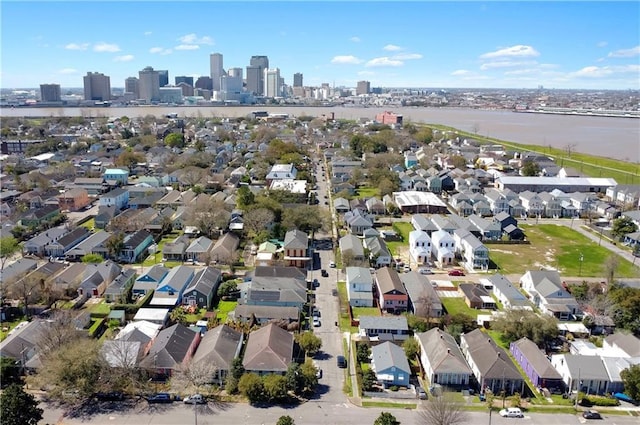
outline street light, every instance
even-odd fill
[[[583,263],[584,257],[582,253],[581,252],[579,259],[580,262],[579,267],[579,276],[581,276],[582,265]]]

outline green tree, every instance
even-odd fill
[[[521,168],[521,174],[524,176],[538,176],[541,170],[540,171],[540,167],[537,162],[530,160],[526,160],[523,164]]]
[[[375,373],[372,369],[371,370],[370,368],[363,372],[362,378],[362,382],[363,390],[365,391],[369,391],[373,390],[375,385],[377,382],[377,377]]]
[[[238,390],[248,399],[250,403],[254,403],[263,400],[264,389],[263,382],[259,375],[252,373],[246,373],[239,379],[238,386]]]
[[[233,359],[229,375],[227,377],[225,383],[225,390],[230,394],[235,394],[238,390],[238,384],[240,379],[243,375],[245,371],[242,363],[242,359],[238,357]]]
[[[3,425],[37,425],[39,421],[43,418],[43,409],[39,408],[36,400],[33,395],[25,392],[21,385],[17,384],[13,384],[4,389],[0,397],[0,415]]]
[[[298,205],[292,208],[288,208],[283,211],[282,218],[282,226],[287,230],[298,229],[304,232],[311,233],[326,227],[329,221],[325,210],[320,208],[316,205]]]
[[[625,393],[634,400],[640,400],[640,364],[630,366],[629,368],[622,370],[620,374],[624,385]]]
[[[420,353],[420,348],[418,343],[415,338],[409,338],[404,341],[402,345],[406,355],[409,360],[413,360],[417,357],[415,356]]]
[[[276,425],[295,425],[295,423],[294,419],[287,415],[283,416],[281,416],[276,423]]]
[[[271,401],[282,401],[286,398],[288,393],[287,378],[284,376],[276,374],[271,374],[264,376],[263,381],[264,395]]]
[[[83,263],[92,264],[98,264],[104,262],[104,258],[99,254],[95,254],[91,253],[83,256],[81,260]]]
[[[623,237],[624,235],[635,232],[639,229],[631,218],[626,216],[613,220],[611,234],[615,237],[619,239]]]
[[[185,145],[185,143],[183,135],[179,133],[171,133],[164,138],[164,143],[168,146],[174,148],[183,148]]]
[[[358,363],[369,363],[370,359],[369,360],[370,350],[366,343],[360,343],[356,345],[356,356]]]
[[[248,186],[244,185],[237,189],[236,195],[236,199],[237,207],[241,209],[245,209],[250,206],[255,202],[255,196]]]
[[[233,293],[237,292],[238,288],[237,287],[237,282],[234,280],[229,280],[227,281],[222,283],[218,289],[217,293],[218,297],[223,298],[221,297],[229,296]]]
[[[312,359],[307,359],[300,367],[300,371],[302,375],[304,382],[304,391],[313,391],[318,383],[318,379],[317,375],[318,369],[313,363]]]
[[[520,407],[521,403],[521,396],[519,392],[515,392],[512,397],[511,400],[511,407]]]
[[[640,336],[640,289],[630,287],[615,285],[610,286],[608,294],[608,299],[613,303],[612,316],[617,328],[625,329],[631,332],[636,336]]]
[[[307,355],[312,356],[316,354],[320,350],[322,346],[322,340],[311,331],[306,331],[297,335],[296,336],[296,341],[305,352]]]
[[[558,334],[557,321],[554,317],[545,315],[540,316],[531,311],[511,309],[506,309],[504,313],[495,319],[492,324],[492,329],[500,332],[504,340],[509,343],[525,337],[531,340],[540,347],[556,338]]]
[[[18,241],[12,236],[7,236],[0,238],[0,270],[3,270],[6,262],[19,248]]]
[[[170,312],[169,317],[172,322],[177,323],[183,324],[183,325],[187,323],[187,319],[185,310],[180,306],[176,307]]]
[[[381,412],[381,414],[375,420],[373,424],[374,425],[399,425],[400,423],[391,413],[387,412]]]
[[[15,359],[10,357],[0,357],[0,388],[12,384],[17,383],[21,383],[20,368],[20,360]]]
[[[285,377],[287,381],[287,385],[288,389],[292,391],[296,394],[300,394],[304,391],[305,384],[300,365],[295,362],[289,363]]]

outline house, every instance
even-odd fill
[[[53,241],[46,245],[45,250],[45,254],[51,257],[63,257],[70,250],[91,235],[90,231],[86,227],[79,226],[74,229],[55,241]]]
[[[186,253],[186,249],[190,244],[188,236],[183,234],[175,238],[173,241],[165,243],[162,250],[162,255],[163,261],[177,261],[181,262],[185,260]]]
[[[14,282],[31,271],[35,270],[37,268],[38,262],[35,260],[28,258],[22,258],[14,262],[5,266],[4,268],[0,269],[0,282],[6,284],[10,282]]]
[[[569,292],[564,289],[560,275],[557,271],[541,270],[529,270],[520,279],[520,286],[530,295],[532,303],[544,313],[554,316],[560,320],[569,320],[581,314],[581,310],[575,298]]]
[[[70,186],[70,188],[75,187],[83,188],[88,191],[89,196],[96,196],[102,194],[108,190],[108,186],[103,178],[95,178],[81,177],[77,177]]]
[[[498,301],[502,304],[504,309],[524,309],[533,310],[528,300],[525,295],[521,293],[519,289],[512,284],[503,274],[495,274],[489,277],[480,279],[480,284],[486,287],[489,286],[493,287],[492,291]]]
[[[364,250],[361,239],[356,236],[352,234],[348,234],[339,239],[339,248],[341,253],[341,257],[344,264],[348,266],[353,264],[348,264],[352,261],[356,263],[361,263],[366,260]]]
[[[230,264],[236,259],[236,251],[239,245],[239,238],[233,233],[230,232],[225,234],[216,241],[210,251],[210,257],[215,263]]]
[[[561,376],[566,388],[569,392],[578,391],[591,394],[605,394],[610,392],[609,387],[610,379],[607,371],[600,356],[590,355],[555,354],[551,356],[551,363],[556,370]]]
[[[386,208],[382,201],[376,197],[372,197],[366,200],[365,205],[369,214],[376,215],[382,215],[386,214]]]
[[[508,226],[504,228],[504,232],[507,236],[509,240],[523,240],[525,239],[525,235],[523,231],[518,227],[512,225],[508,225]]]
[[[344,214],[344,220],[347,227],[352,234],[362,236],[364,231],[373,227],[373,222],[360,209],[353,209]]]
[[[212,267],[205,267],[205,268],[197,272],[189,284],[184,291],[182,299],[183,304],[191,306],[196,306],[201,309],[203,308],[208,310],[211,308],[213,299],[217,292],[219,286],[222,280],[222,274],[219,269]]]
[[[210,252],[214,244],[212,240],[204,236],[201,236],[191,242],[191,243],[187,248],[185,252],[186,258],[195,262],[205,260],[210,257]]]
[[[471,381],[472,372],[467,363],[454,337],[438,328],[434,328],[426,332],[413,334],[420,347],[420,360],[426,377],[432,385],[437,384],[444,386],[463,387],[468,387]]]
[[[520,201],[528,216],[533,217],[540,217],[544,215],[545,209],[544,203],[537,193],[529,191],[519,192],[519,197]]]
[[[240,304],[236,306],[235,310],[228,315],[229,320],[236,320],[245,323],[255,323],[260,326],[264,326],[270,322],[275,322],[279,324],[284,323],[288,324],[300,322],[300,310],[296,307],[265,306]]]
[[[220,385],[224,384],[231,368],[234,359],[239,357],[243,344],[244,337],[242,333],[228,326],[223,324],[207,331],[202,338],[194,355],[191,361],[195,365],[201,364],[206,365],[212,365],[215,369],[215,374],[213,378],[213,383]]]
[[[409,331],[406,316],[360,316],[359,321],[359,337],[364,338],[371,342],[386,341],[403,341],[409,338]]]
[[[116,215],[118,211],[115,205],[110,205],[108,206],[99,206],[98,211],[94,219],[94,227],[97,229],[105,229],[109,223]]]
[[[157,286],[149,305],[154,306],[173,307],[182,303],[182,299],[184,291],[192,283],[194,276],[194,271],[191,267],[181,265],[171,269]]]
[[[0,342],[0,358],[7,358],[12,359],[22,367],[30,368],[30,364],[39,365],[38,354],[38,346],[42,332],[46,332],[49,322],[42,320],[33,320],[21,322],[7,334],[6,338]]]
[[[432,243],[432,255],[442,266],[451,265],[455,257],[455,242],[452,236],[445,230],[440,230],[433,232],[431,237]]]
[[[470,308],[479,309],[496,309],[496,303],[485,288],[481,285],[473,283],[460,283],[457,290],[464,296],[465,302]]]
[[[126,235],[123,241],[123,247],[118,257],[119,260],[126,263],[135,263],[147,256],[147,249],[154,241],[152,235],[145,230],[140,230],[134,233]]]
[[[431,236],[433,232],[439,230],[431,220],[425,216],[421,214],[414,214],[411,218],[411,223],[415,230],[420,230],[426,233]]]
[[[77,288],[77,292],[80,297],[90,298],[101,297],[106,289],[122,271],[122,267],[110,260],[105,261],[105,262],[97,264],[86,264],[83,272],[80,278],[80,283]]]
[[[277,374],[284,375],[293,359],[294,351],[294,338],[292,334],[272,323],[250,333],[246,346],[243,361],[243,366],[246,371],[256,373],[260,375],[269,374]]]
[[[35,228],[53,219],[61,213],[59,205],[45,205],[41,207],[33,210],[29,210],[25,212],[20,216],[19,221],[22,226],[27,227],[31,227]]]
[[[99,206],[114,206],[118,212],[128,208],[129,198],[129,191],[124,188],[116,188],[100,196],[99,201]]]
[[[503,211],[501,212],[500,212],[494,216],[494,222],[498,223],[500,226],[502,231],[505,231],[505,228],[510,225],[517,227],[518,223],[517,219],[516,219],[507,212]]]
[[[478,215],[474,214],[468,217],[468,221],[475,227],[480,234],[479,239],[484,240],[500,240],[502,233],[502,229],[499,223],[492,221],[486,219]]]
[[[140,363],[140,367],[144,369],[151,370],[157,376],[170,377],[176,370],[189,363],[200,341],[200,334],[190,329],[179,323],[168,328],[164,329],[159,332],[152,345],[147,356]]]
[[[408,297],[404,286],[398,274],[394,269],[387,267],[379,268],[375,273],[376,292],[378,297],[378,304],[381,310],[391,313],[397,314],[402,312],[406,312],[408,308]]]
[[[411,259],[419,265],[428,264],[431,256],[431,239],[427,233],[421,230],[414,230],[409,233],[409,248]]]
[[[525,337],[510,343],[510,351],[516,361],[536,388],[545,388],[551,390],[555,389],[564,392],[564,383],[560,375],[543,352],[539,348],[534,342]]]
[[[378,236],[365,238],[363,243],[365,248],[369,251],[369,259],[372,265],[377,268],[380,267],[386,267],[390,266],[392,261],[392,257],[390,252],[382,238]]]
[[[476,269],[487,270],[489,265],[489,250],[479,239],[466,229],[456,229],[454,233],[454,240],[456,243],[456,249],[461,255],[465,265],[469,269]]]
[[[132,292],[134,296],[139,296],[146,295],[150,291],[154,291],[169,272],[169,269],[161,265],[155,265],[147,271],[147,273],[137,278],[133,285]]]
[[[334,199],[333,204],[334,208],[337,213],[345,213],[349,211],[350,211],[350,207],[349,202],[347,199],[341,197],[339,198]]]
[[[640,357],[640,339],[629,333],[618,332],[606,337],[603,342],[603,350],[606,350],[608,356],[615,357],[631,358],[636,357]]]
[[[400,278],[407,292],[409,302],[408,311],[417,316],[427,318],[434,318],[441,317],[443,313],[442,303],[433,286],[427,277],[415,271],[400,274]]]
[[[368,268],[360,267],[346,267],[346,282],[347,294],[350,306],[355,307],[363,306],[364,307],[371,307],[374,305],[373,300],[373,278]]]
[[[308,236],[305,232],[295,229],[286,232],[283,245],[284,253],[284,265],[290,267],[307,268],[308,264],[311,259],[309,256],[308,247]]]
[[[123,269],[119,275],[107,286],[103,294],[104,298],[107,303],[127,303],[129,298],[129,293],[135,281],[136,274],[133,269]]]
[[[90,204],[89,196],[87,190],[83,188],[72,188],[57,196],[59,206],[61,210],[65,211],[76,211],[80,210]]]
[[[306,274],[299,269],[294,267],[267,267],[261,266],[255,268],[253,276],[249,280],[240,284],[240,295],[239,304],[271,306],[284,306],[295,307],[301,310],[307,302],[307,293]]]
[[[115,182],[116,185],[123,186],[127,186],[128,182],[129,171],[127,170],[115,168],[109,168],[104,171],[103,175],[103,179],[107,182]]]
[[[157,325],[160,328],[164,327],[167,322],[169,318],[170,309],[166,308],[146,308],[142,307],[144,308],[139,308],[133,319],[133,323],[142,322],[146,322]]]
[[[523,395],[525,382],[520,373],[507,354],[502,348],[498,347],[494,341],[486,334],[479,329],[460,335],[461,342],[460,348],[475,377],[481,391],[489,390],[495,394],[499,394],[503,389],[508,395],[517,392]]]
[[[399,346],[389,341],[371,347],[371,367],[376,375],[376,379],[386,387],[394,386],[405,387],[409,386],[409,379],[411,374],[411,370],[404,350]]]
[[[41,257],[45,255],[45,247],[52,242],[56,241],[65,235],[68,231],[63,227],[55,227],[39,233],[24,243],[23,249],[24,255],[35,255]]]

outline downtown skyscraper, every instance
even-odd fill
[[[221,87],[221,78],[225,73],[223,65],[223,55],[219,53],[214,53],[210,55],[210,75],[212,82],[212,91],[220,91]]]
[[[246,77],[247,89],[249,92],[260,96],[265,95],[265,90],[264,71],[269,68],[269,61],[267,56],[252,56],[250,60],[250,65],[246,67],[247,73]]]

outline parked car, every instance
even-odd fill
[[[515,418],[523,418],[524,416],[520,408],[517,408],[511,407],[509,408],[503,409],[499,411],[500,416],[504,417]]]
[[[347,361],[345,357],[341,355],[340,355],[338,356],[337,357],[337,366],[340,368],[346,368],[347,366]]]
[[[334,261],[330,261],[329,266],[330,268],[334,268],[336,267],[336,263]]]
[[[416,397],[422,400],[426,400],[427,399],[427,395],[425,391],[422,387],[418,386],[416,386],[415,389]]]
[[[206,404],[206,399],[200,394],[195,394],[185,398],[183,401],[186,404]]]
[[[594,410],[587,410],[583,412],[582,416],[586,419],[602,419],[602,417],[600,413]]]
[[[169,393],[157,393],[153,395],[152,395],[147,398],[148,403],[170,403],[174,401]]]
[[[456,269],[452,269],[454,270],[450,270],[448,273],[449,276],[465,276],[465,274],[462,270]]]
[[[424,275],[428,275],[433,274],[433,271],[431,269],[425,268],[419,268],[419,273]]]
[[[329,275],[327,271],[325,270],[327,269],[321,269],[321,276],[324,277],[329,277]]]
[[[313,326],[315,327],[319,327],[321,326],[321,322],[319,318],[315,317],[314,316],[313,322]]]
[[[112,391],[108,392],[99,392],[94,395],[97,400],[102,401],[121,401],[125,399],[125,395],[121,392],[115,391]]]

